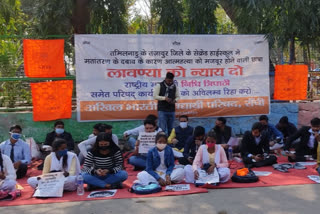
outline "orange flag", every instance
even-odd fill
[[[275,70],[275,74],[274,99],[279,100],[303,100],[307,98],[308,71],[308,66],[306,65],[276,65]]]
[[[33,104],[33,117],[34,121],[46,121],[59,119],[66,118],[71,118],[72,103],[72,99],[73,81],[71,80],[64,80],[60,81],[47,82],[35,83],[31,83],[32,98]]]
[[[65,71],[64,58],[64,39],[50,40],[39,40],[23,39],[23,47],[25,74],[28,77],[66,77]]]

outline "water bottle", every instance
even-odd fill
[[[82,196],[80,195],[84,195],[84,182],[83,178],[81,174],[80,173],[77,177],[77,195]]]
[[[228,149],[228,158],[229,160],[233,160],[233,153],[232,146],[229,146]]]

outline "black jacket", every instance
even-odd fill
[[[224,144],[228,143],[229,140],[232,134],[232,128],[229,126],[225,126],[223,131],[222,131],[217,127],[215,127],[211,130],[214,131],[216,134],[217,138],[216,143],[219,144]]]
[[[303,154],[304,152],[309,150],[308,144],[311,133],[309,132],[310,126],[304,126],[298,130],[295,134],[290,137],[289,138],[287,141],[284,149],[289,149],[294,141],[299,138],[300,138],[300,141],[297,143],[296,148],[296,153],[299,154],[299,153]],[[316,153],[318,145],[318,143],[316,139],[314,141],[314,148],[312,148],[310,149],[314,151],[311,153]]]
[[[187,140],[185,144],[184,149],[183,156],[186,158],[190,157],[195,158],[197,152],[200,146],[197,146],[195,142],[195,138],[194,136],[190,136]],[[202,144],[204,143],[203,141]]]
[[[247,157],[248,155],[249,154],[256,155],[258,154],[269,153],[270,149],[269,148],[269,143],[268,136],[264,133],[266,132],[261,132],[261,139],[258,145],[257,145],[255,141],[255,137],[251,134],[251,131],[246,131],[244,134],[240,148],[242,158],[243,157]]]
[[[58,136],[55,131],[48,133],[46,137],[46,139],[44,145],[48,145],[52,146],[53,141],[57,138],[59,138],[63,139],[67,141],[67,147],[69,151],[74,150],[74,141],[71,134],[67,132],[65,132]]]
[[[283,128],[279,126],[279,122],[276,126],[277,129],[282,132],[282,133],[285,138],[289,137],[293,135],[298,131],[295,125],[291,123],[288,124],[288,126]]]
[[[167,89],[167,88],[164,82],[164,81],[160,83],[160,87],[159,96],[168,96],[166,97],[173,99],[171,100],[175,100],[176,96],[175,97],[176,91],[176,87],[174,84],[172,87],[168,88],[168,92]],[[175,111],[175,103],[169,103],[166,101],[158,101],[158,111],[173,112]],[[167,95],[166,93],[167,90]]]

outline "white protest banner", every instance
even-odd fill
[[[140,132],[138,138],[139,142],[140,140],[139,149],[139,153],[148,153],[148,152],[151,148],[155,147],[155,138],[157,133],[155,132],[150,133],[144,132]]]
[[[175,185],[167,185],[165,188],[166,191],[186,191],[190,190],[190,184],[177,184]]]
[[[155,114],[157,110],[157,102],[153,97],[153,89],[156,84],[163,81],[167,72],[173,73],[176,86],[180,89],[180,100],[176,104],[176,115],[184,114],[194,117],[236,116],[247,115],[268,114],[270,102],[269,83],[269,47],[264,35],[117,35],[81,35],[77,34],[75,40],[78,121],[143,119],[147,114]]]
[[[40,176],[41,178],[38,183],[38,185],[34,194],[33,197],[62,197],[63,195],[63,193],[64,183],[66,179],[63,174],[63,172],[56,172],[54,173],[50,173]]]
[[[90,193],[87,198],[95,198],[108,197],[112,197],[116,194],[117,190],[102,190],[100,191],[95,191]]]

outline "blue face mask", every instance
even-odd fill
[[[61,134],[64,133],[64,129],[60,128],[56,128],[55,131],[57,134]]]
[[[17,133],[11,133],[11,138],[15,140],[19,140],[21,138],[21,134]]]
[[[61,158],[62,157],[67,154],[67,149],[63,150],[58,151],[58,154]]]

